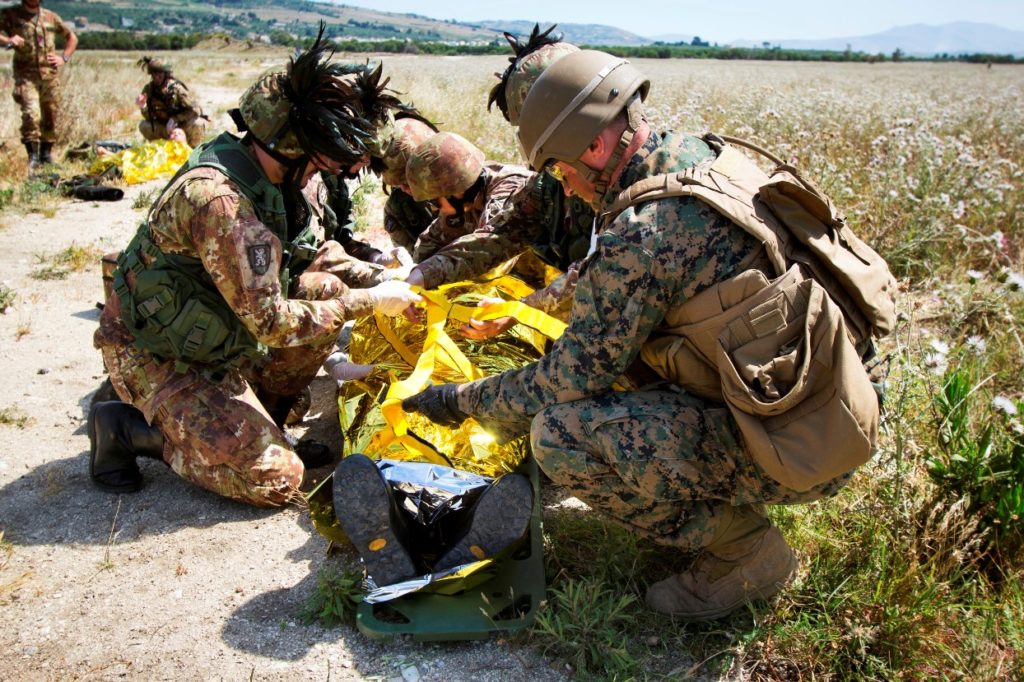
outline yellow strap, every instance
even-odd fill
[[[468,382],[483,376],[445,332],[446,321],[450,318],[465,322],[471,317],[480,320],[512,317],[552,338],[560,336],[566,327],[564,323],[518,301],[512,301],[479,307],[455,305],[439,290],[427,291],[413,287],[426,300],[427,332],[420,355],[414,358],[411,351],[397,338],[387,321],[377,317],[377,325],[386,339],[406,361],[415,366],[409,378],[391,384],[380,409],[386,426],[372,437],[371,444],[382,449],[397,443],[411,454],[436,463],[445,464],[446,460],[432,447],[409,435],[407,418],[402,408],[402,400],[423,391],[429,384],[438,361],[460,372]]]

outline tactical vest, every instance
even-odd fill
[[[534,205],[540,207],[542,211],[540,218],[541,232],[530,248],[542,261],[564,272],[568,269],[569,265],[585,257],[588,253],[595,215],[589,205],[577,197],[566,197],[562,185],[548,173],[538,173],[532,191]]]
[[[870,338],[888,333],[895,322],[895,281],[883,259],[853,234],[831,202],[792,168],[769,155],[779,165],[770,176],[737,149],[714,135],[704,139],[718,153],[713,163],[642,180],[619,195],[601,219],[605,226],[627,207],[655,199],[689,196],[704,202],[756,238],[764,246],[745,265],[767,258],[775,275],[771,279],[756,267],[741,267],[739,275],[709,287],[666,313],[664,325],[642,348],[641,357],[662,376],[705,398],[725,403],[738,424],[751,457],[772,478],[793,490],[804,491],[855,468],[869,459],[876,443],[879,417],[878,399],[861,359],[874,350]]]
[[[135,337],[134,345],[162,359],[174,360],[176,371],[183,372],[198,364],[213,378],[220,376],[230,367],[246,360],[264,356],[268,350],[245,327],[220,294],[199,258],[164,252],[152,241],[148,218],[119,257],[113,276],[113,286],[120,299],[121,319]],[[304,217],[295,237],[289,238],[288,220],[282,190],[267,179],[260,166],[234,136],[224,133],[213,141],[196,149],[168,184],[150,210],[150,216],[157,212],[188,171],[205,166],[215,168],[233,181],[252,204],[260,221],[277,236],[282,245],[281,290],[286,296],[292,279],[306,269],[315,255],[318,239],[313,230],[311,209],[301,192],[298,213]],[[135,273],[135,285],[130,288],[124,274],[130,270]]]

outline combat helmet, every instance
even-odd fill
[[[509,59],[510,65],[499,77],[499,81],[489,93],[488,110],[493,105],[497,105],[502,114],[513,126],[518,125],[523,102],[531,86],[548,66],[565,55],[580,51],[578,47],[570,43],[562,42],[562,33],[552,33],[557,25],[553,25],[542,33],[539,30],[539,23],[535,25],[525,44],[508,32],[504,34],[514,53]]]
[[[453,197],[464,194],[477,184],[483,172],[484,153],[460,135],[450,132],[441,132],[433,135],[416,147],[409,156],[405,173],[415,201],[426,201],[444,197]]]
[[[386,185],[396,187],[406,184],[406,165],[411,154],[420,144],[437,132],[434,127],[420,119],[411,117],[404,117],[396,120],[390,125],[382,129],[381,140],[376,155],[380,158],[382,167],[381,178]]]
[[[285,71],[271,71],[263,74],[241,97],[238,109],[229,112],[241,130],[278,161],[290,166],[305,165],[305,158],[316,155],[350,166],[356,163],[370,150],[378,128],[389,112],[401,104],[386,88],[388,80],[381,82],[382,70],[381,65],[331,63],[333,52],[323,41],[324,24],[321,23],[319,34],[310,49],[290,61]]]
[[[649,81],[626,60],[596,50],[583,50],[565,56],[551,64],[534,83],[523,104],[517,136],[523,155],[534,170],[541,170],[554,161],[561,161],[575,168],[585,180],[594,184],[599,196],[607,190],[608,179],[643,118],[642,102],[649,90]],[[605,169],[593,170],[579,160],[594,140],[624,110],[629,123]]]
[[[153,57],[145,56],[138,60],[137,65],[146,72],[151,75],[155,73],[164,73],[171,76],[172,71],[172,67],[169,63]]]

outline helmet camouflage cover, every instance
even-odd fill
[[[377,154],[383,161],[384,169],[381,176],[384,183],[390,186],[395,187],[406,184],[406,165],[413,150],[436,132],[426,123],[415,118],[400,118],[387,126],[382,127],[381,131]]]
[[[539,28],[539,24],[535,24],[534,29],[524,42],[507,31],[504,35],[513,52],[513,56],[509,57],[509,65],[502,74],[498,75],[499,82],[489,92],[488,110],[492,104],[496,104],[506,119],[513,125],[518,125],[522,104],[531,86],[545,69],[560,58],[568,54],[580,51],[577,46],[562,41],[562,33],[553,33],[556,24],[541,32]]]
[[[291,158],[298,158],[306,153],[300,145],[293,131],[286,125],[292,105],[282,92],[281,81],[286,73],[279,71],[271,71],[263,74],[257,80],[242,96],[239,103],[239,110],[252,135],[282,155]]]
[[[460,135],[449,132],[441,132],[433,135],[416,147],[410,155],[406,167],[406,178],[415,201],[425,201],[462,194],[476,182],[483,170],[484,155],[478,148]]]
[[[382,65],[331,63],[333,52],[322,40],[325,26],[321,23],[320,31],[311,48],[289,62],[287,70],[264,73],[240,98],[238,113],[247,130],[271,153],[292,159],[315,155],[352,165],[369,152],[377,133],[377,129],[387,118],[390,111],[402,105],[386,87],[389,79],[382,79]]]
[[[172,74],[172,67],[169,63],[159,59],[146,56],[140,59],[137,63],[137,65],[151,75],[155,73],[161,73]]]
[[[548,66],[565,55],[580,51],[578,47],[570,43],[562,42],[557,42],[542,46],[522,59],[510,75],[505,88],[505,96],[507,107],[508,120],[513,125],[518,125],[522,106],[530,88]]]

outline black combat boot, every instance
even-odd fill
[[[52,151],[53,143],[50,141],[41,141],[39,149],[39,164],[53,164]]]
[[[533,506],[533,492],[528,478],[520,474],[506,474],[497,479],[479,498],[471,511],[473,517],[463,535],[435,562],[434,571],[440,571],[492,557],[522,538],[526,532],[531,518]]]
[[[39,164],[39,143],[36,141],[24,141],[24,145],[26,149],[28,156],[27,164],[30,171],[35,169]]]
[[[300,423],[311,405],[311,393],[308,387],[294,395],[284,395],[272,393],[263,390],[257,391],[257,397],[266,410],[277,427],[283,430],[285,425]],[[295,451],[305,468],[310,469],[322,467],[333,462],[335,458],[334,452],[326,445],[318,441],[310,439],[301,441],[295,446]]]
[[[132,405],[118,401],[93,403],[88,416],[87,427],[90,440],[90,475],[94,483],[103,490],[117,493],[138,491],[142,486],[143,478],[136,462],[136,457],[144,457],[162,460],[164,438],[159,430],[149,425],[140,411]]]
[[[385,479],[374,461],[362,454],[353,454],[343,459],[335,469],[333,481],[333,500],[335,513],[342,527],[363,559],[368,574],[379,587],[395,584],[421,574],[409,550],[408,528],[389,484]]]

